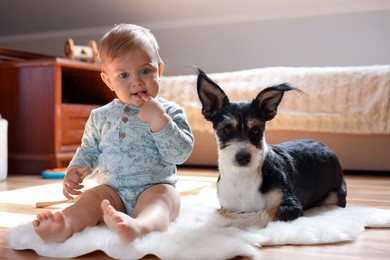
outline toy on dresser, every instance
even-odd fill
[[[75,45],[73,40],[72,38],[68,38],[65,44],[64,51],[65,54],[64,57],[69,59],[82,61],[94,63],[97,62],[98,52],[96,41],[92,40],[88,41],[88,45],[87,46]]]

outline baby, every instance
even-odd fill
[[[160,79],[163,72],[164,65],[159,55],[157,41],[149,30],[136,25],[122,24],[116,26],[103,36],[99,52],[99,57],[102,67],[101,77],[109,89],[118,97],[106,105],[92,111],[86,124],[81,146],[77,150],[66,171],[66,175],[63,181],[63,194],[70,199],[81,193],[83,179],[93,172],[98,185],[82,195],[78,201],[60,212],[47,212],[39,214],[33,222],[34,230],[44,242],[63,242],[74,234],[104,221],[108,227],[115,231],[126,241],[131,242],[137,238],[153,231],[166,231],[169,223],[177,218],[180,210],[180,197],[174,186],[177,181],[176,164],[181,164],[188,158],[193,149],[194,139],[185,115],[183,109],[174,103],[158,97]]]

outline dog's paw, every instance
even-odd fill
[[[232,217],[228,226],[233,226],[237,227],[241,229],[251,229],[253,228],[258,229],[265,228],[271,220],[267,212],[265,211],[261,211],[257,212],[243,213],[235,214],[234,219]]]
[[[268,211],[262,211],[245,213],[233,212],[223,208],[222,208],[218,210],[218,213],[222,216],[228,219],[229,219],[225,224],[226,227],[237,227],[241,229],[256,228],[265,228],[270,221],[272,221],[271,219]]]
[[[265,228],[269,222],[270,221],[268,216],[266,212],[262,211],[259,212],[243,213],[238,216],[234,221],[236,226],[242,229],[255,228]]]
[[[236,219],[239,214],[237,212],[233,212],[223,208],[222,208],[218,210],[218,212],[221,216],[231,219]]]

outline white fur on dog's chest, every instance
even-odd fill
[[[261,210],[266,207],[266,200],[262,195],[259,190],[262,180],[261,175],[257,173],[255,174],[250,174],[246,173],[244,174],[233,172],[227,172],[221,173],[220,179],[217,185],[218,189],[218,195],[221,207],[228,210],[236,212],[252,212]]]

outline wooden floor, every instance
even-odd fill
[[[305,246],[270,246],[259,249],[262,258],[267,259],[365,259],[390,259],[390,229],[368,229],[361,234],[354,241],[327,245]],[[348,190],[348,194],[347,198],[348,204],[377,207],[377,208],[390,209],[390,173],[384,175],[368,174],[358,174],[348,173],[346,175]],[[44,180],[37,176],[25,176],[9,175],[6,181],[0,182],[0,194],[5,191],[8,191],[58,182],[58,180]],[[23,251],[15,251],[7,247],[6,236],[7,228],[1,227],[0,230],[0,259],[51,259],[38,256],[35,252],[27,250]],[[36,214],[42,210],[26,205],[0,201],[0,213]],[[211,177],[212,183],[216,179],[217,173],[217,169],[193,168],[179,168],[179,175],[184,176],[202,176]],[[76,259],[107,259],[110,258],[101,252],[96,252]],[[0,218],[0,226],[2,225],[2,221]]]

